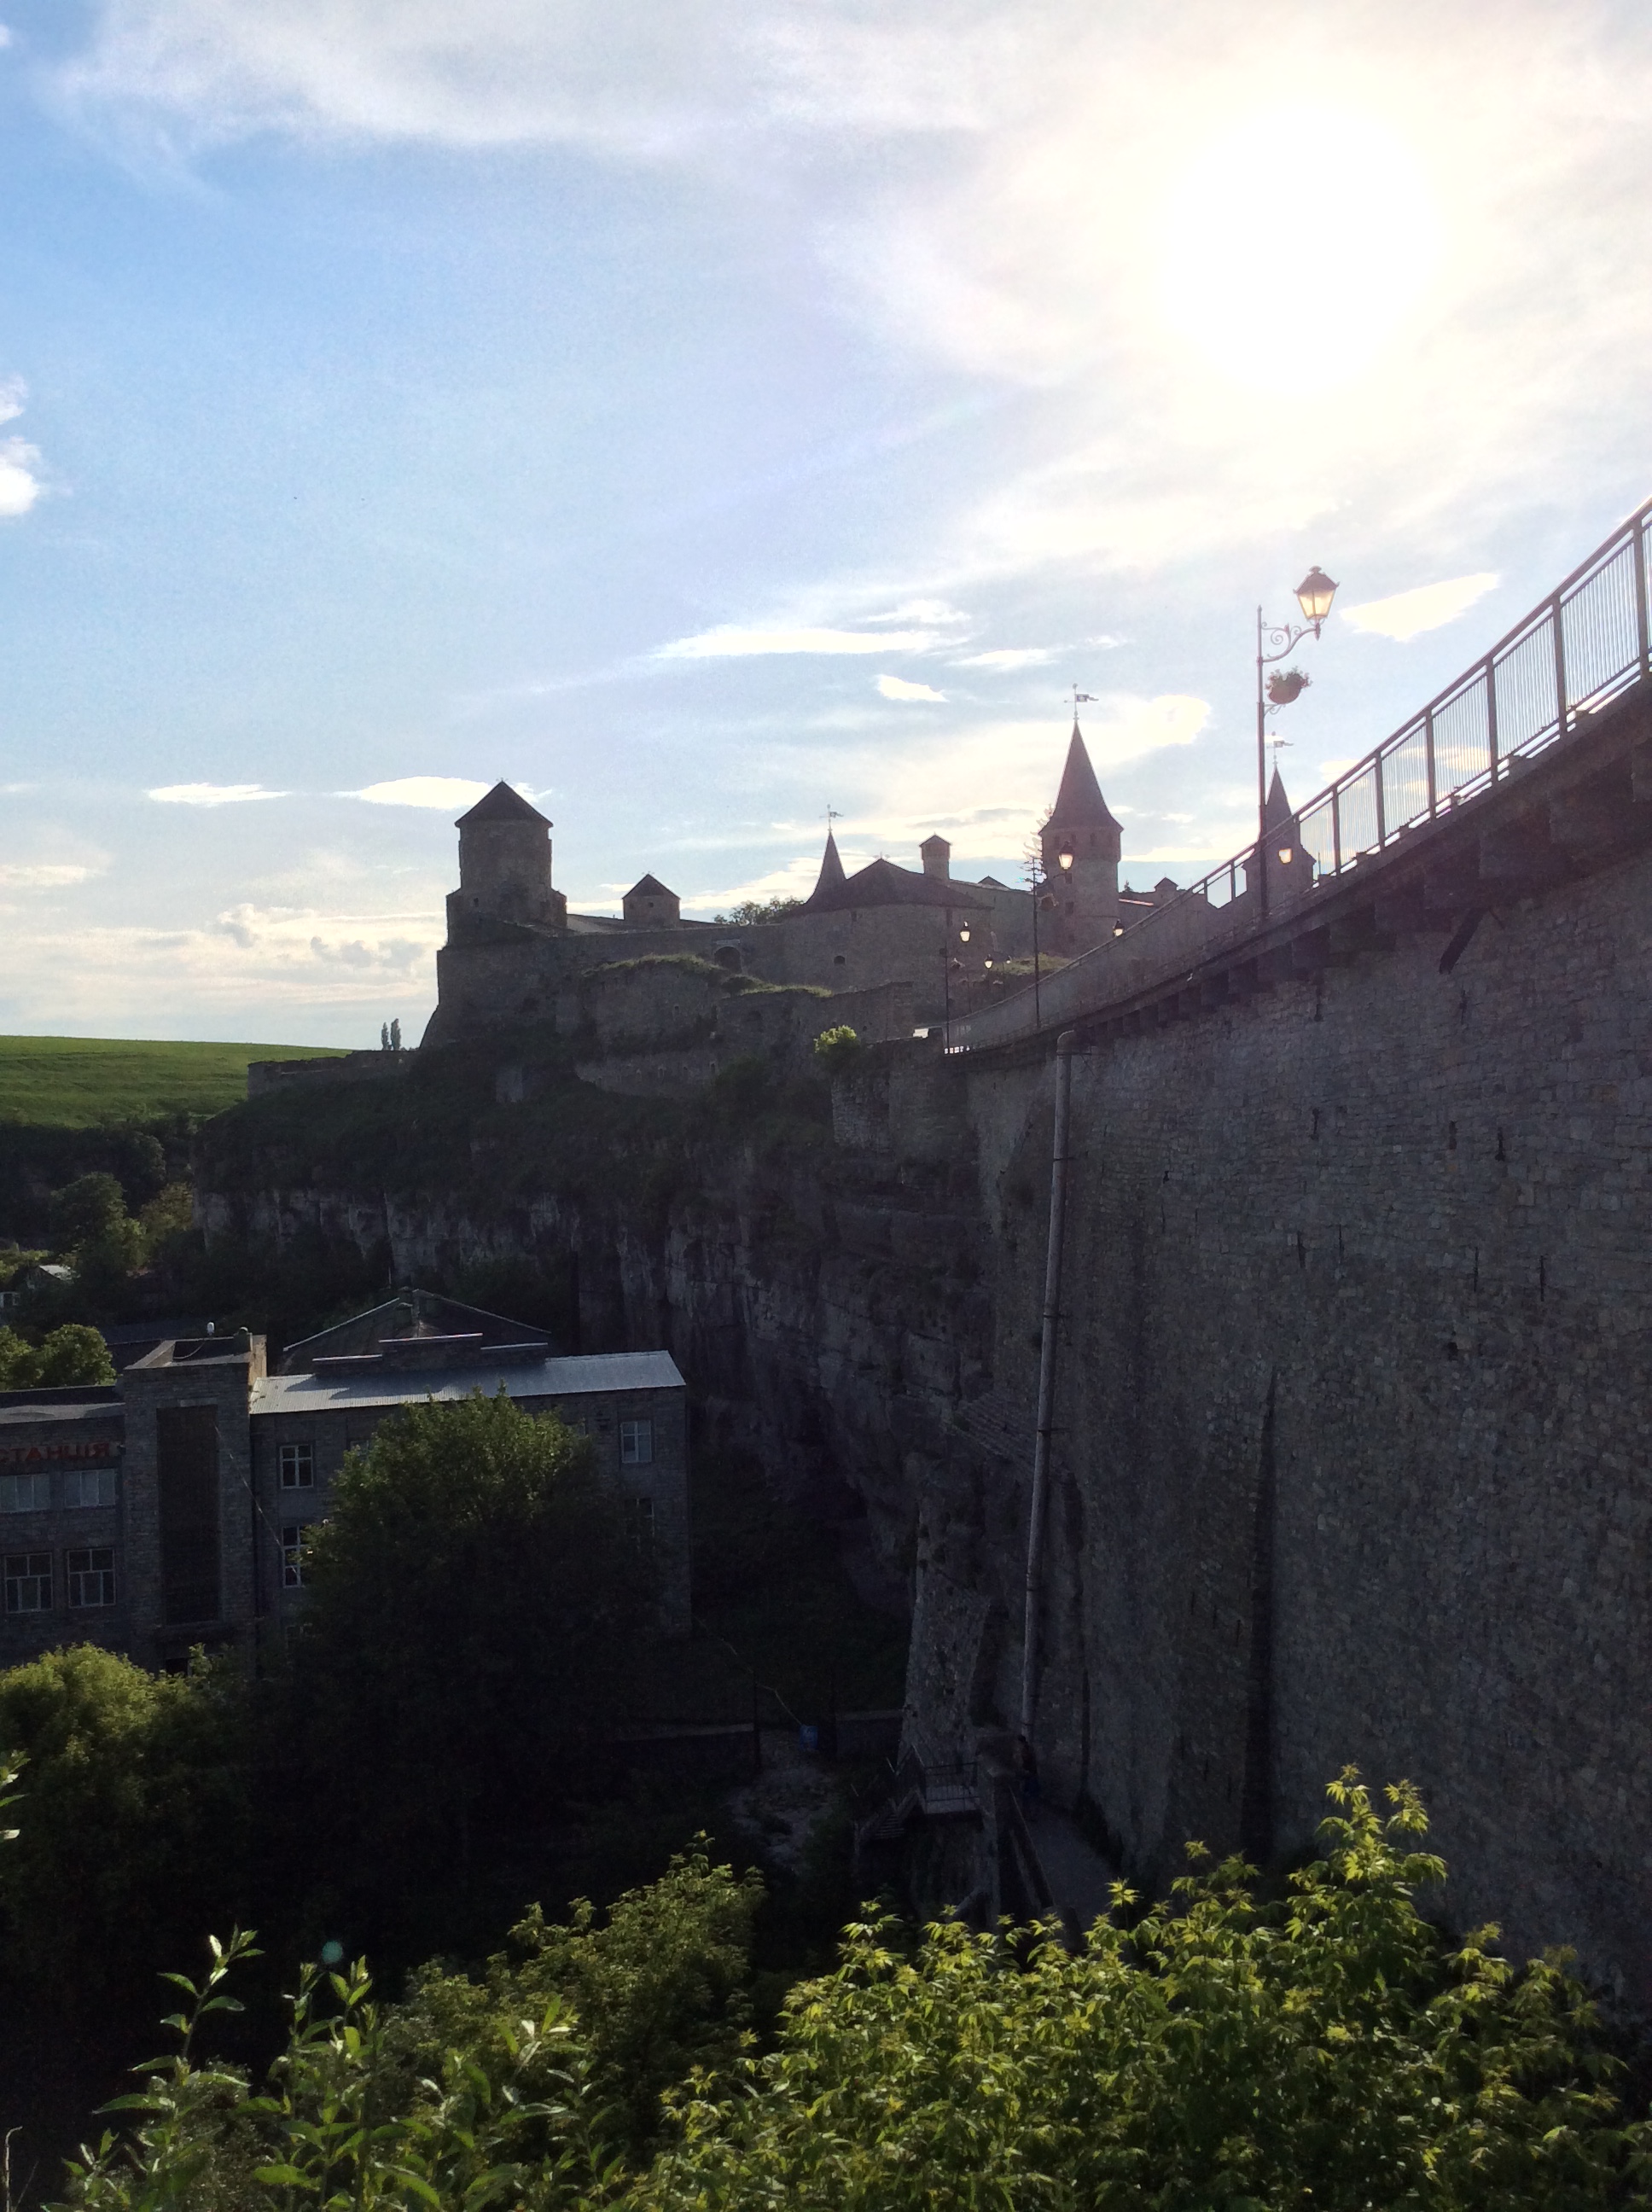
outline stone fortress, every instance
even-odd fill
[[[911,1033],[912,1018],[932,1022],[979,999],[998,966],[1029,958],[1034,950],[1034,894],[987,876],[975,882],[952,876],[949,841],[937,833],[922,842],[918,871],[880,856],[850,876],[829,828],[817,884],[797,913],[740,926],[684,919],[677,893],[648,873],[623,895],[622,918],[572,913],[552,880],[551,822],[502,781],[459,819],[459,886],[446,899],[446,940],[438,955],[439,1001],[422,1042],[442,1046],[484,1030],[545,1018],[576,1026],[582,978],[615,963],[685,954],[764,985],[808,988],[817,1031],[845,1022],[872,1039]],[[1119,888],[1121,828],[1107,806],[1076,719],[1058,793],[1040,834],[1043,888],[1037,920],[1040,951],[1069,957],[1112,940],[1124,921],[1175,892],[1168,880],[1147,898]],[[819,1005],[822,990],[845,1005]]]

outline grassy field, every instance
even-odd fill
[[[144,1121],[180,1111],[210,1116],[245,1097],[246,1066],[252,1060],[325,1056],[334,1048],[288,1045],[15,1036],[0,1036],[0,1122],[46,1127],[86,1128],[115,1121]]]

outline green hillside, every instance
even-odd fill
[[[254,1060],[324,1057],[336,1048],[274,1044],[116,1040],[34,1036],[0,1036],[0,1122],[45,1127],[88,1128],[115,1121],[144,1121],[180,1111],[211,1115],[245,1097],[246,1066]]]

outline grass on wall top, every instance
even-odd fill
[[[0,1123],[70,1128],[93,1127],[109,1122],[146,1121],[182,1112],[205,1117],[244,1099],[247,1066],[253,1060],[331,1056],[332,1048],[248,1043],[116,1040],[38,1036],[0,1036]]]

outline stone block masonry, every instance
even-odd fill
[[[1516,1951],[1569,1940],[1641,2005],[1652,1999],[1644,1926],[1652,1881],[1652,1609],[1648,1601],[1652,1496],[1652,861],[1638,857],[1497,915],[1446,975],[1436,936],[1419,935],[1199,1018],[1102,1046],[1078,1061],[1059,1452],[1065,1498],[1053,1518],[1040,1748],[1056,1789],[1093,1798],[1137,1869],[1168,1879],[1187,1835],[1272,1856],[1309,1840],[1327,1777],[1352,1759],[1376,1782],[1407,1776],[1424,1790],[1453,1868],[1452,1916],[1501,1919]],[[1043,1124],[1002,1114],[1003,1075],[980,1078],[986,1185]],[[999,1297],[1000,1334],[1025,1328],[1026,1290]]]

